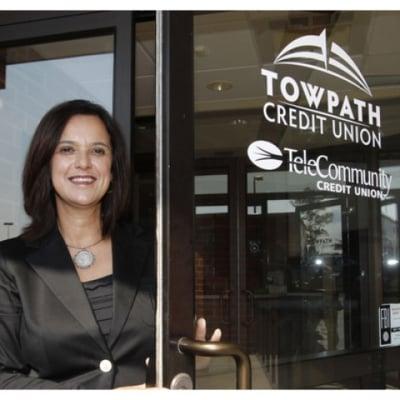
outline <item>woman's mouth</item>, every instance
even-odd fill
[[[95,177],[88,175],[81,175],[77,176],[73,176],[68,178],[73,184],[84,185],[88,185],[93,183],[96,179]]]

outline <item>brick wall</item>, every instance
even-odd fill
[[[209,332],[217,328],[221,328],[223,332],[223,340],[231,341],[231,328],[229,324],[229,293],[227,292],[230,288],[230,247],[229,214],[207,214],[205,215],[196,215],[195,234],[195,304],[196,314],[198,317],[202,316],[206,318]]]

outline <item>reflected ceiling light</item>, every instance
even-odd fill
[[[204,56],[208,55],[208,51],[206,47],[207,46],[201,45],[196,45],[194,48],[194,54],[198,57],[206,57]]]
[[[232,125],[237,126],[243,126],[247,125],[248,121],[244,119],[234,119],[231,123]]]
[[[316,258],[314,261],[315,265],[320,266],[323,264],[323,260],[320,258]]]
[[[232,82],[228,81],[225,81],[220,80],[216,81],[213,81],[207,84],[207,88],[213,91],[220,92],[226,91],[231,89],[233,86]]]
[[[399,260],[392,258],[391,258],[387,260],[387,265],[390,266],[397,266],[399,264]]]

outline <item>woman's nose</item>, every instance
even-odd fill
[[[91,159],[89,154],[85,151],[79,151],[81,152],[77,152],[75,163],[76,167],[79,168],[86,169],[90,167],[91,165]]]

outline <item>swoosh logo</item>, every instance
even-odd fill
[[[260,168],[264,170],[273,170],[277,169],[282,165],[283,161],[283,155],[280,149],[274,144],[270,142],[266,141],[259,140],[252,143],[248,146],[247,153],[250,160],[253,164]]]
[[[296,39],[289,43],[278,55],[274,60],[274,64],[286,64],[297,65],[324,72],[328,74],[339,78],[355,86],[371,96],[371,91],[365,79],[357,66],[350,56],[338,45],[332,41],[329,52],[328,49],[325,28],[320,35],[306,35]]]

